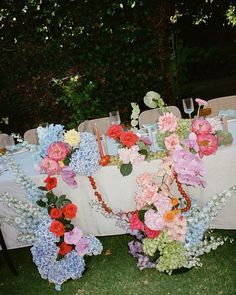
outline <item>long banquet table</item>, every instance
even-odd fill
[[[131,175],[124,177],[122,176],[116,166],[110,166],[102,167],[100,171],[94,175],[98,190],[101,194],[103,198],[112,209],[128,211],[135,209],[134,195],[137,190],[136,176],[144,172],[156,172],[160,160],[152,160],[154,161],[136,164]],[[58,185],[54,192],[57,194],[66,194],[78,207],[78,213],[74,223],[80,226],[85,234],[92,234],[98,236],[124,234],[124,230],[116,226],[114,219],[104,217],[102,214],[91,207],[90,202],[95,200],[94,192],[87,177],[83,176],[77,176],[78,188],[74,189],[71,188],[59,178]],[[205,178],[208,184],[206,188],[195,188],[189,187],[186,189],[190,196],[194,197],[200,207],[206,203],[214,194],[227,190],[232,186],[236,184],[236,122],[235,120],[234,139],[232,146],[220,147],[215,155],[208,157],[204,157],[204,161],[207,172]],[[227,200],[226,205],[212,223],[210,228],[227,229],[236,229],[236,193]],[[11,196],[23,201],[28,201],[25,196],[24,191],[21,191],[11,171],[5,171],[0,177],[0,194],[7,192]],[[15,161],[20,164],[26,175],[30,176],[37,185],[43,185],[43,181],[46,176],[38,173],[33,169],[33,153],[27,152],[14,155]],[[22,247],[22,245],[17,240],[18,229],[5,223],[1,225],[8,249]],[[0,216],[8,216],[12,214],[11,210],[4,203],[0,202]]]

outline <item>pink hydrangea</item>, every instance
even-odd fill
[[[179,145],[179,138],[177,134],[171,134],[171,135],[165,138],[165,145],[168,151],[169,150],[173,150],[178,143]]]
[[[69,150],[67,146],[64,142],[58,141],[60,142],[55,142],[50,145],[48,149],[48,157],[53,160],[57,161],[61,161],[64,160],[69,153]]]
[[[167,131],[174,132],[176,130],[178,123],[178,118],[172,113],[168,113],[168,112],[161,116],[160,117],[158,121],[160,130],[160,132],[162,132],[163,133]]]
[[[187,221],[185,217],[178,215],[180,216],[176,216],[176,218],[171,222],[166,222],[166,227],[167,233],[169,237],[171,240],[175,240],[180,242],[184,242],[187,229]]]
[[[216,152],[216,151],[218,147],[218,143],[217,139],[214,135],[210,134],[201,134],[197,136],[197,140],[199,147],[199,153],[200,155],[204,155],[208,156]]]
[[[126,164],[130,163],[133,164],[141,162],[143,162],[145,158],[145,156],[140,154],[138,151],[139,151],[139,147],[135,145],[130,148],[122,148],[118,149],[118,154],[123,163]]]
[[[138,176],[137,175],[136,182],[137,182],[139,186],[146,187],[154,184],[155,182],[155,181],[152,174],[151,174],[147,172],[142,174]]]
[[[49,175],[59,174],[61,169],[57,162],[53,160],[48,157],[45,157],[42,161],[40,167],[41,165],[41,169]]]
[[[82,234],[82,230],[77,227],[73,227],[75,228],[71,231],[67,232],[65,232],[64,237],[64,241],[68,244],[74,244],[74,245],[79,242],[79,241],[82,237],[83,233]]]
[[[159,213],[162,215],[167,211],[171,210],[172,208],[172,206],[170,198],[168,198],[168,197],[161,193],[160,192],[157,196],[156,200],[155,200],[154,204]]]
[[[212,132],[212,128],[210,123],[205,119],[204,118],[200,118],[198,119],[194,119],[192,122],[192,131],[198,135],[199,134],[208,134]]]
[[[161,215],[157,212],[152,209],[150,209],[145,213],[144,217],[145,225],[152,230],[162,230],[164,228],[165,224],[165,222]]]

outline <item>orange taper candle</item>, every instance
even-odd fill
[[[100,156],[100,158],[104,157],[103,149],[102,146],[100,136],[96,123],[95,122],[95,126],[94,129],[95,127],[95,132],[97,140],[99,150]]]

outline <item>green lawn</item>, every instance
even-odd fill
[[[19,276],[15,277],[8,268],[1,254],[0,257],[0,295],[31,295],[38,294],[49,295],[47,294],[76,295],[115,294],[119,295],[124,294],[137,295],[141,294],[170,295],[182,295],[186,294],[201,295],[236,295],[236,240],[233,244],[227,243],[216,250],[202,257],[203,267],[170,276],[166,274],[160,273],[153,269],[140,271],[136,266],[136,262],[128,252],[127,243],[132,239],[126,235],[121,236],[103,237],[100,238],[104,248],[102,255],[89,257],[87,261],[88,270],[86,271],[81,279],[74,281],[71,280],[64,283],[60,292],[54,290],[54,286],[41,278],[33,262],[29,248],[24,248],[16,250],[11,250],[10,254],[19,272]],[[236,231],[218,231],[213,232],[217,235],[222,234],[236,239]]]

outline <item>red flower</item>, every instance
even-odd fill
[[[128,132],[122,132],[120,138],[121,143],[129,148],[136,144],[136,143],[138,140],[139,139],[137,135],[131,131],[126,131]]]
[[[65,255],[70,252],[71,252],[72,248],[72,246],[67,244],[66,242],[62,242],[59,247],[60,247],[59,251],[59,255]]]
[[[160,233],[162,231],[156,230],[152,230],[146,226],[144,228],[145,235],[146,233],[147,238],[153,238],[157,237]]]
[[[65,218],[69,219],[73,219],[76,215],[77,211],[77,206],[71,203],[62,208],[62,211],[65,217]]]
[[[131,216],[130,221],[130,226],[131,230],[139,230],[143,229],[143,225],[142,220],[141,222],[138,216],[138,213],[135,213]]]
[[[63,236],[65,231],[64,225],[61,222],[57,221],[53,221],[51,224],[50,228],[50,232],[54,233],[57,237]]]
[[[199,134],[197,137],[197,142],[199,146],[199,152],[200,156],[203,155],[208,156],[216,152],[218,146],[218,142],[216,137],[214,135],[210,134]]]
[[[62,211],[56,208],[52,208],[50,211],[50,217],[53,219],[57,219],[61,217],[62,215]]]
[[[122,126],[120,125],[112,125],[107,132],[107,135],[112,138],[116,140],[117,139],[119,138],[122,132]]]
[[[51,190],[57,186],[57,178],[55,177],[50,177],[50,175],[48,175],[48,176],[44,181],[46,184],[46,186],[45,186],[47,190]]]

